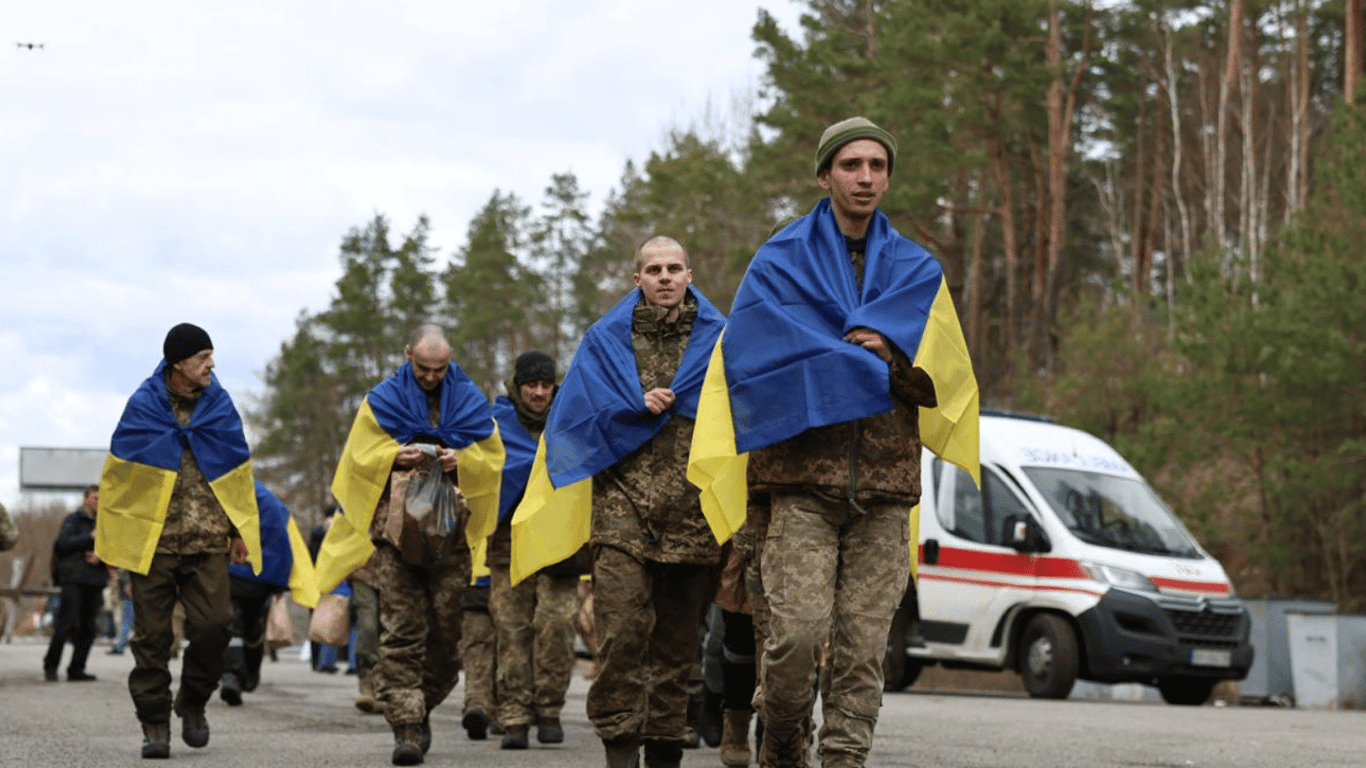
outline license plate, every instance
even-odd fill
[[[1221,667],[1231,667],[1231,651],[1225,650],[1196,648],[1192,650],[1190,663],[1194,666]]]

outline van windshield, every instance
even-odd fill
[[[1202,557],[1198,548],[1184,528],[1161,500],[1143,480],[1072,469],[1025,467],[1023,471],[1043,494],[1064,523],[1079,539],[1093,544],[1141,553],[1192,558]]]

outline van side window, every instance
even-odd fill
[[[1006,546],[1009,540],[1004,521],[1011,515],[1028,515],[1026,508],[1008,486],[995,472],[982,467],[982,491],[978,490],[968,473],[952,465],[944,464],[945,471],[951,475],[946,478],[936,509],[941,525],[955,535],[976,542]]]

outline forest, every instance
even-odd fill
[[[672,234],[690,249],[696,286],[725,311],[750,259],[773,229],[818,202],[812,157],[824,127],[850,115],[863,114],[899,137],[898,162],[882,207],[896,228],[941,259],[972,355],[985,407],[1048,415],[1113,442],[1150,480],[1209,552],[1222,560],[1240,595],[1328,598],[1346,612],[1366,609],[1366,261],[1366,93],[1362,93],[1362,0],[1136,0],[808,0],[799,29],[787,30],[760,11],[751,36],[765,73],[755,92],[676,127],[647,159],[625,159],[618,184],[596,205],[571,173],[552,174],[539,201],[495,189],[469,224],[465,244],[446,254],[428,245],[429,219],[396,225],[380,213],[340,236],[341,273],[325,310],[304,312],[268,367],[261,400],[247,405],[257,471],[309,527],[326,504],[338,455],[363,394],[402,362],[402,338],[417,321],[432,318],[450,328],[457,361],[490,396],[501,394],[515,356],[539,348],[567,366],[584,329],[628,290],[634,248],[650,234]]]

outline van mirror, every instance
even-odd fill
[[[1045,534],[1035,518],[1027,514],[1009,514],[1003,520],[1002,542],[1020,552],[1046,552],[1051,550],[1051,546]]]

